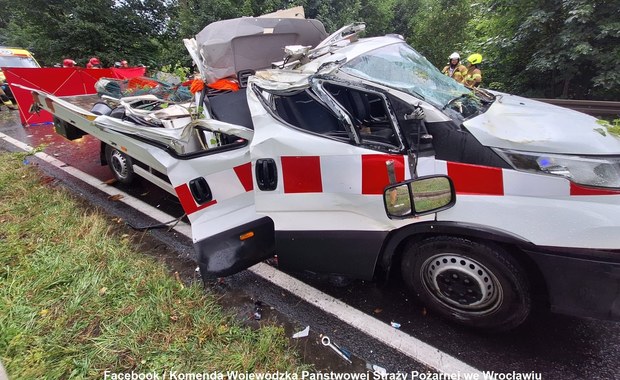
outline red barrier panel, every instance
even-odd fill
[[[145,75],[146,69],[145,67],[132,67],[128,68],[112,68],[112,69],[116,76],[115,75],[116,78],[127,79],[136,77],[140,77]]]
[[[29,114],[28,111],[33,102],[32,95],[27,91],[13,85],[16,84],[46,92],[58,96],[69,96],[95,94],[94,84],[102,77],[124,79],[143,76],[145,72],[145,67],[118,69],[87,69],[76,67],[74,68],[2,68],[12,92],[19,106],[20,118],[23,125],[32,125],[52,122],[52,115],[45,111],[41,111],[37,114]]]

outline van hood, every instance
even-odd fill
[[[462,123],[483,145],[500,148],[534,152],[568,154],[597,155],[615,155],[620,154],[620,136],[610,134],[606,128],[596,122],[596,118],[583,113],[518,96],[494,92],[497,97],[495,101],[485,113],[468,120]]]

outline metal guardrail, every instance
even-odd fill
[[[583,100],[561,99],[544,99],[540,98],[536,100],[555,105],[560,106],[581,112],[594,116],[616,116],[620,117],[620,102],[616,101],[595,101]]]

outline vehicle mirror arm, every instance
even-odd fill
[[[418,177],[417,172],[418,151],[420,146],[421,136],[422,130],[425,130],[424,126],[424,122],[425,114],[423,108],[418,104],[412,112],[404,115],[404,120],[416,120],[417,122],[416,140],[415,145],[410,141],[410,147],[407,151],[409,169],[411,178],[414,179]],[[408,140],[412,140],[408,138]]]
[[[413,179],[417,178],[417,155],[413,148],[409,148],[407,151],[408,161],[408,165],[411,178]]]

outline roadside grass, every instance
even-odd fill
[[[186,286],[171,276],[164,265],[155,259],[138,252],[131,239],[119,232],[105,214],[84,206],[63,188],[50,186],[50,178],[45,178],[33,167],[22,162],[26,154],[0,154],[0,356],[11,379],[103,378],[104,371],[121,372],[164,372],[172,369],[181,372],[241,371],[246,372],[283,371],[298,372],[306,368],[288,342],[281,327],[270,325],[255,329],[243,326],[217,304],[215,296],[205,293],[200,284]]]

